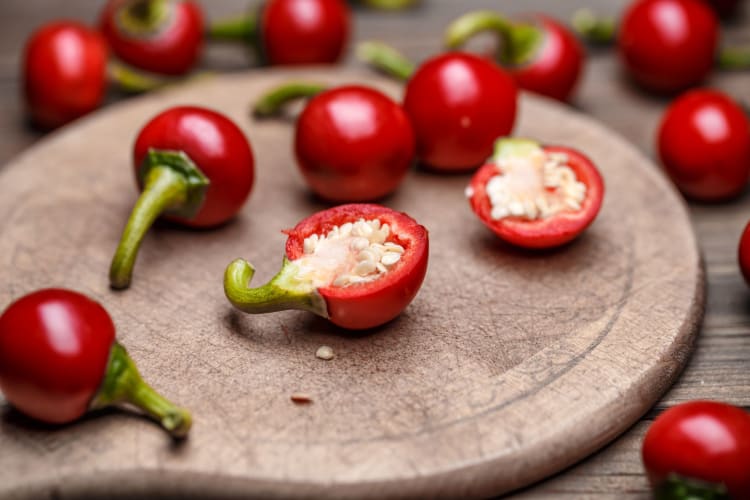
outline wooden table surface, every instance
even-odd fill
[[[708,300],[705,321],[699,336],[695,353],[678,382],[650,412],[615,442],[581,463],[539,484],[517,493],[513,498],[648,498],[648,488],[639,456],[640,444],[649,425],[662,410],[682,401],[705,398],[722,400],[750,409],[750,292],[742,280],[736,262],[736,248],[742,229],[750,218],[750,192],[738,199],[724,204],[689,204],[692,218],[704,256],[708,278]],[[32,30],[43,22],[62,17],[93,21],[103,0],[3,0],[0,4],[0,166],[44,136],[27,125],[19,95],[19,64],[24,41]],[[355,41],[378,37],[391,43],[415,60],[422,60],[440,48],[441,31],[452,18],[471,8],[496,8],[510,13],[524,11],[544,11],[566,20],[583,3],[574,1],[424,0],[421,7],[404,13],[385,13],[355,9]],[[670,99],[647,95],[630,86],[620,74],[616,59],[610,49],[589,50],[589,65],[574,104],[576,108],[593,116],[652,156],[654,148],[653,139],[660,116]],[[238,71],[248,67],[248,58],[239,47],[213,46],[206,49],[202,68],[218,71]],[[707,84],[724,90],[750,104],[750,72],[715,74]],[[724,27],[724,41],[750,44],[750,11]],[[241,11],[248,6],[248,0],[214,0],[202,2],[209,16],[216,17]],[[588,5],[603,13],[616,14],[629,2],[623,0],[591,0]],[[107,99],[114,101],[126,98],[114,93]],[[358,64],[350,54],[346,64]]]

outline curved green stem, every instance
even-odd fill
[[[532,24],[524,23],[512,23],[506,17],[491,11],[475,11],[466,13],[453,21],[446,30],[444,37],[444,43],[447,48],[456,49],[467,43],[469,39],[482,32],[488,31],[499,35],[502,41],[500,59],[502,63],[512,65],[521,65],[532,59],[543,35],[540,29]]]
[[[224,273],[224,289],[226,297],[234,307],[246,313],[257,314],[292,309],[306,310],[327,318],[328,314],[325,301],[314,288],[309,280],[299,280],[299,268],[284,256],[282,267],[278,274],[267,283],[257,288],[248,288],[256,269],[249,263],[242,259],[237,259],[230,263]]]
[[[114,82],[121,91],[129,93],[143,93],[164,87],[171,82],[167,79],[161,78],[146,74],[135,70],[115,61],[111,61],[107,66],[109,80]]]
[[[723,47],[719,53],[717,63],[720,68],[726,70],[741,70],[750,68],[750,48],[746,47]]]
[[[420,3],[420,0],[363,0],[364,4],[369,7],[382,10],[400,10],[412,7]]]
[[[130,216],[112,261],[110,269],[110,286],[115,289],[127,288],[130,284],[134,265],[140,245],[146,233],[156,219],[165,212],[175,215],[189,218],[195,215],[202,204],[209,181],[183,152],[150,150],[141,173],[143,190]]]
[[[358,44],[356,50],[357,58],[363,62],[400,80],[407,81],[415,71],[415,65],[394,48],[384,43],[376,41],[366,41]]]
[[[289,82],[273,89],[258,99],[253,108],[254,115],[261,117],[271,116],[277,114],[284,105],[295,99],[312,97],[325,90],[326,86],[322,84],[303,82]]]
[[[255,44],[257,39],[258,19],[257,13],[253,12],[249,13],[230,17],[218,20],[210,24],[207,31],[207,36],[212,39],[218,41],[243,41],[250,44]]]
[[[143,380],[135,364],[126,351],[119,343],[115,342],[112,347],[109,361],[101,387],[90,405],[92,409],[125,403],[137,407],[159,422],[173,437],[181,438],[186,436],[192,424],[192,418],[188,410],[177,406],[159,394]]]
[[[576,11],[572,17],[571,24],[574,30],[584,40],[591,43],[605,45],[613,43],[615,39],[617,31],[617,23],[615,19],[610,17],[607,18],[597,17],[591,9],[583,8]]]

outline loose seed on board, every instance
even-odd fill
[[[334,358],[335,354],[332,348],[324,345],[319,347],[316,352],[316,357],[323,360],[330,360]]]

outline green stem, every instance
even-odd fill
[[[358,59],[365,63],[398,79],[404,81],[408,80],[415,71],[415,65],[394,48],[384,43],[376,41],[366,41],[358,44],[356,51]]]
[[[446,30],[444,37],[444,43],[447,48],[456,49],[466,44],[471,38],[480,33],[489,31],[498,35],[502,41],[500,59],[503,64],[514,65],[520,65],[530,61],[533,57],[543,36],[541,30],[532,24],[524,23],[513,23],[500,14],[490,11],[476,11],[466,13],[453,21]]]
[[[654,496],[656,500],[729,500],[730,497],[725,486],[721,484],[713,484],[701,481],[685,478],[675,474],[672,474],[660,485],[654,490]]]
[[[115,15],[115,21],[120,29],[132,36],[147,36],[158,32],[166,26],[169,19],[174,13],[173,5],[165,0],[133,0],[118,9]]]
[[[254,11],[246,14],[234,16],[216,21],[210,24],[206,35],[210,38],[217,41],[243,41],[254,45],[257,37],[258,21],[258,15]]]
[[[149,172],[145,179],[144,188],[130,216],[112,261],[110,271],[110,284],[112,288],[119,289],[127,288],[130,284],[134,265],[140,245],[146,233],[156,219],[169,208],[177,207],[186,203],[188,186],[183,176],[169,167],[155,167]]]
[[[173,437],[182,438],[186,436],[192,424],[191,414],[185,409],[177,406],[159,394],[150,386],[144,382],[135,364],[126,351],[119,343],[115,342],[112,347],[109,361],[102,385],[91,404],[92,409],[125,403],[130,404],[142,410],[161,424]]]
[[[259,98],[253,109],[254,115],[261,117],[271,116],[277,114],[284,105],[293,100],[301,98],[309,98],[325,90],[326,86],[321,84],[304,82],[290,82],[275,88]]]
[[[382,10],[400,10],[412,7],[420,3],[420,0],[363,0],[363,3],[369,7]]]
[[[719,53],[717,63],[720,68],[726,70],[742,70],[750,68],[750,49],[746,47],[723,47]]]
[[[230,263],[224,273],[224,289],[226,297],[234,307],[246,313],[257,314],[292,309],[297,309],[312,312],[326,318],[328,317],[327,309],[324,299],[319,295],[310,282],[298,278],[299,268],[285,257],[282,266],[278,274],[266,284],[256,288],[248,288],[256,269],[249,263],[242,259],[237,259]]]
[[[592,10],[583,7],[575,12],[571,21],[573,29],[578,33],[581,38],[590,43],[604,45],[612,44],[615,39],[617,31],[617,21],[613,18],[601,18],[596,16]]]
[[[161,78],[145,74],[135,70],[115,61],[111,61],[108,66],[108,75],[110,80],[115,83],[121,91],[129,93],[143,93],[164,87],[171,82],[167,79]]]

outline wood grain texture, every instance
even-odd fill
[[[278,232],[324,206],[306,192],[291,155],[292,128],[287,120],[249,121],[244,103],[283,80],[304,78],[331,83],[366,82],[400,98],[398,85],[364,72],[308,70],[255,72],[214,78],[116,106],[51,136],[3,170],[0,203],[0,274],[14,276],[13,284],[0,293],[2,303],[42,286],[71,286],[97,298],[112,312],[121,339],[154,386],[194,411],[195,425],[189,441],[174,448],[153,423],[116,412],[57,430],[38,428],[7,408],[0,421],[0,491],[21,497],[53,493],[105,494],[117,483],[122,494],[159,492],[214,496],[377,497],[483,497],[517,488],[563,469],[609,442],[646,412],[679,374],[689,354],[703,310],[703,278],[697,246],[683,202],[643,155],[596,123],[551,101],[524,95],[516,134],[581,149],[600,166],[608,189],[601,215],[580,240],[560,250],[528,254],[502,245],[473,216],[462,193],[469,177],[416,171],[384,204],[409,213],[429,229],[431,237],[430,267],[422,291],[401,318],[374,332],[352,336],[302,312],[249,317],[233,311],[221,293],[222,270],[234,257],[243,256],[256,264],[259,283],[271,277],[279,265],[285,237]],[[130,291],[115,294],[107,289],[106,270],[120,230],[135,199],[128,141],[151,115],[176,103],[204,105],[222,111],[241,124],[254,145],[258,164],[255,191],[238,220],[215,231],[192,232],[167,226],[156,228],[143,245]],[[338,356],[328,363],[314,357],[317,347],[331,345]],[[297,406],[288,399],[296,391],[312,395],[312,405]]]

